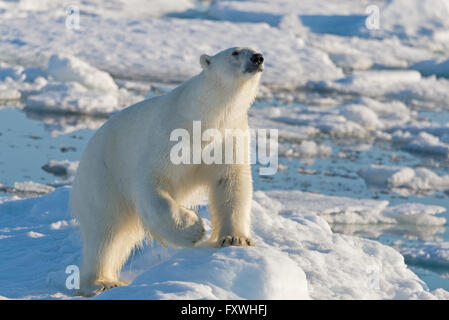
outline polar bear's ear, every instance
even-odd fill
[[[210,56],[206,54],[202,54],[200,57],[200,62],[201,66],[203,69],[207,69],[211,62],[211,58]]]

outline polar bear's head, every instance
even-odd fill
[[[213,76],[225,82],[230,81],[235,82],[239,80],[259,79],[264,65],[264,59],[261,53],[252,48],[244,47],[233,47],[220,52],[213,56],[211,56],[204,54],[200,56],[200,64],[208,76]]]

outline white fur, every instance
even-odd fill
[[[181,205],[186,203],[195,204],[194,196],[199,189],[208,191],[212,226],[211,242],[219,246],[232,245],[252,245],[249,235],[250,229],[250,207],[252,195],[252,182],[249,164],[212,165],[200,164],[188,164],[174,165],[169,159],[170,149],[174,142],[169,141],[171,131],[178,128],[187,129],[192,135],[192,121],[201,120],[202,129],[215,128],[222,132],[226,129],[248,129],[247,112],[256,94],[261,72],[244,72],[255,50],[248,48],[230,48],[212,57],[203,54],[200,59],[203,71],[167,94],[143,101],[121,111],[104,124],[89,142],[82,156],[72,190],[70,204],[73,215],[79,220],[83,246],[80,295],[93,295],[102,290],[125,284],[118,279],[121,268],[134,248],[146,238],[152,237],[163,243],[184,247],[192,247],[204,236],[204,229],[201,219],[196,212]],[[237,57],[231,54],[236,50],[240,53]]]

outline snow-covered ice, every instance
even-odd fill
[[[55,160],[51,160],[46,164],[42,166],[42,169],[57,176],[62,176],[67,178],[72,177],[74,176],[78,167],[79,161],[73,161],[65,160],[59,161]]]
[[[202,20],[166,19],[117,20],[104,19],[100,17],[83,16],[80,31],[66,30],[63,18],[33,13],[22,19],[10,19],[7,24],[0,24],[0,33],[8,40],[0,50],[0,55],[8,59],[26,59],[27,63],[45,64],[44,60],[64,48],[64,52],[77,57],[116,77],[166,81],[178,81],[187,79],[200,71],[199,56],[203,53],[213,54],[225,48],[235,46],[254,46],[263,52],[267,61],[262,81],[266,83],[295,83],[310,80],[336,79],[343,76],[341,69],[337,68],[324,52],[305,45],[302,40],[266,24],[236,23]],[[21,43],[16,42],[18,32],[20,36]],[[27,52],[22,58],[18,52]],[[106,55],[98,55],[99,50]]]
[[[291,191],[287,192],[279,191],[266,191],[267,195],[281,202],[285,207],[290,208],[285,211],[281,211],[282,214],[288,216],[315,214],[325,219],[328,223],[335,224],[400,224],[404,223],[408,224],[427,225],[445,225],[446,219],[442,217],[437,217],[434,215],[444,212],[445,208],[437,206],[424,206],[420,204],[410,203],[404,207],[404,205],[392,206],[388,206],[388,201],[365,199],[357,199],[341,197],[328,196],[317,194],[298,191]]]
[[[385,70],[369,70],[367,71],[355,71],[348,76],[337,80],[330,80],[315,82],[312,81],[308,83],[309,87],[316,90],[333,91],[359,96],[361,95],[374,98],[386,98],[404,101],[410,104],[418,107],[431,109],[434,108],[448,108],[449,94],[449,81],[445,79],[438,79],[433,76],[429,77],[423,78],[419,72],[414,70],[403,70],[399,71]]]
[[[396,250],[375,241],[333,233],[328,224],[318,213],[334,211],[333,207],[350,207],[353,199],[323,198],[314,210],[302,210],[306,207],[313,208],[316,201],[311,201],[312,194],[298,199],[298,192],[279,191],[265,192],[257,191],[253,204],[253,232],[257,247],[232,247],[218,250],[205,247],[190,249],[169,249],[158,263],[153,251],[162,249],[146,247],[129,267],[128,275],[135,278],[130,286],[113,289],[101,294],[96,298],[174,299],[215,299],[232,298],[267,299],[271,298],[304,299],[377,299],[381,298],[394,299],[419,298],[428,299],[442,297],[448,293],[443,290],[429,291],[424,283],[405,265],[403,257]],[[80,243],[77,234],[77,223],[68,215],[67,204],[70,188],[65,187],[45,196],[4,202],[0,206],[1,235],[0,258],[0,295],[9,298],[70,298],[75,293],[65,287],[67,266],[80,264]],[[368,211],[376,208],[373,202],[364,206]],[[207,220],[207,210],[203,207],[199,212]],[[7,271],[12,265],[16,266],[13,274]],[[139,259],[154,262],[147,264],[139,263]],[[133,270],[132,265],[141,266],[140,270]],[[363,209],[363,203],[359,201],[359,209]]]
[[[404,256],[407,261],[407,263],[420,266],[429,266],[442,268],[442,271],[446,271],[449,276],[449,242],[427,242],[426,243],[417,245],[412,245],[404,246],[398,245],[397,248]]]
[[[109,74],[93,67],[81,60],[75,57],[67,55],[55,54],[50,57],[47,71],[56,81],[65,82],[71,82],[69,81],[77,82],[85,86],[85,87],[95,89],[106,92],[113,92],[118,90],[117,85]]]
[[[7,18],[24,17],[35,12],[61,11],[64,12],[69,5],[78,8],[82,5],[83,11],[90,15],[99,15],[111,18],[119,18],[123,16],[132,18],[153,17],[160,17],[166,14],[182,12],[194,8],[194,0],[116,0],[112,2],[105,0],[74,0],[69,3],[62,3],[50,0],[40,0],[38,3],[33,0],[13,0],[11,1],[4,1],[0,3],[0,12]]]
[[[394,191],[402,195],[417,194],[431,194],[440,190],[449,190],[449,175],[441,176],[426,168],[418,168],[414,169],[409,167],[390,167],[375,165],[372,166],[361,170],[360,175],[365,179],[366,183],[370,186],[381,188],[390,188]]]

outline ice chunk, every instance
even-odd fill
[[[448,276],[449,274],[449,242],[426,242],[421,244],[412,244],[405,246],[397,246],[398,250],[403,254],[407,262],[407,263],[420,266],[438,268],[446,268]]]
[[[76,82],[69,82],[65,83],[51,83],[44,87],[41,93],[27,97],[26,106],[27,110],[42,111],[47,111],[65,113],[75,113],[101,115],[109,114],[119,109],[117,96],[114,94],[107,94],[89,90]]]
[[[361,96],[359,95],[375,98],[380,97],[386,99],[400,100],[423,108],[449,108],[447,101],[449,100],[449,81],[445,79],[437,79],[434,77],[422,78],[419,72],[414,70],[394,71],[389,71],[385,70],[379,71],[356,71],[347,77],[333,81],[309,82],[308,87],[315,90],[334,91]]]
[[[56,54],[51,56],[48,65],[48,74],[52,76],[56,81],[67,82],[73,81],[81,84],[88,88],[99,90],[105,92],[114,92],[118,90],[118,88],[111,76],[105,72],[97,69],[85,62],[71,55]]]
[[[24,182],[15,182],[14,185],[14,192],[18,193],[35,194],[46,194],[52,192],[55,188],[51,186],[46,185],[31,181],[28,181]]]
[[[79,161],[74,161],[64,160],[60,161],[52,160],[45,164],[42,168],[43,170],[57,176],[62,176],[68,178],[73,177],[75,174],[78,167]]]
[[[439,154],[445,156],[449,156],[449,144],[444,143],[437,137],[426,132],[421,132],[415,137],[411,138],[409,142],[403,147],[410,151],[421,153],[428,153]]]
[[[411,194],[431,194],[437,191],[449,189],[449,175],[439,176],[427,168],[417,168],[415,169],[407,167],[389,167],[376,165],[372,165],[371,167],[363,169],[359,173],[365,180],[368,185],[381,188],[389,188],[398,193],[405,196]]]

